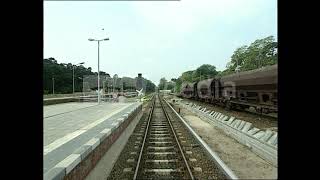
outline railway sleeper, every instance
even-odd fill
[[[175,151],[171,151],[173,152],[147,152],[147,159],[158,159],[163,158],[172,159],[177,157],[177,152]]]
[[[146,154],[155,155],[174,155],[177,153],[175,152],[149,152]]]
[[[167,131],[160,131],[154,130],[150,130],[150,134],[161,134],[170,133]]]
[[[147,173],[153,173],[159,175],[171,175],[173,173],[178,173],[182,172],[181,169],[144,169],[144,172]]]
[[[150,126],[151,131],[152,130],[157,129],[168,129],[169,127],[165,125],[160,125],[162,126],[158,125],[156,126]]]
[[[145,172],[143,173],[147,175],[148,176],[143,176],[143,179],[151,179],[149,180],[160,179],[173,180],[180,179],[182,178],[181,173],[182,175],[181,171],[179,171],[167,173],[154,172],[150,171],[151,172]],[[138,178],[139,180],[139,177]]]
[[[153,144],[162,145],[169,144],[173,144],[173,142],[171,141],[151,141],[147,143],[149,144]]]
[[[164,121],[154,121],[149,124],[151,125],[168,125],[168,122]]]
[[[134,133],[131,135],[138,136],[143,136],[145,134],[139,133]]]
[[[125,173],[134,173],[133,170],[133,168],[124,168],[123,171]]]
[[[162,134],[149,134],[149,138],[151,136],[172,136],[169,134],[164,134],[160,133]]]
[[[173,146],[157,147],[159,146],[148,146],[147,149],[158,150],[166,150],[175,149],[175,147]]]
[[[149,140],[161,140],[172,139],[172,137],[149,137]]]
[[[163,164],[176,163],[180,161],[177,159],[149,159],[145,161],[146,163],[159,164]]]
[[[191,155],[192,153],[192,151],[186,151],[184,152],[188,155]]]
[[[201,173],[202,172],[202,168],[200,167],[193,167],[193,172],[196,173]]]
[[[155,128],[151,127],[150,131],[158,131],[169,130],[169,127],[157,127]]]
[[[128,158],[126,162],[129,163],[134,163],[136,160],[134,158],[130,158],[129,160]]]

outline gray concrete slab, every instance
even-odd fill
[[[65,106],[68,104],[59,104],[52,107],[55,111],[51,109],[50,113],[55,116],[45,117],[44,118],[44,155],[43,159],[44,165],[44,174],[58,163],[63,160],[79,148],[106,128],[110,129],[114,128],[112,124],[125,114],[133,110],[138,103],[104,103],[97,105],[86,106],[85,103],[81,103],[77,104],[73,103],[67,103],[72,105],[72,107]],[[67,108],[72,111],[65,112]],[[59,113],[55,115],[54,112]],[[54,107],[59,106],[61,107]]]
[[[72,111],[79,110],[83,108],[85,108],[98,105],[97,103],[92,103],[86,102],[88,103],[73,102],[69,102],[71,103],[64,103],[60,104],[48,105],[43,107],[43,116],[44,118],[61,114]]]
[[[61,104],[46,106],[44,108],[44,145],[46,146],[58,139],[63,137],[92,123],[99,119],[107,116],[111,113],[122,108],[129,106],[132,103],[102,103],[99,105],[96,103],[64,103],[66,104]]]

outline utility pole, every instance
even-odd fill
[[[54,94],[54,77],[52,77],[53,89],[53,96]]]
[[[82,62],[75,65],[71,65],[73,66],[73,95],[75,91],[75,86],[74,73],[75,66],[84,64],[84,62]]]

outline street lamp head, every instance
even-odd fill
[[[90,41],[94,41],[95,40],[91,38],[87,39]]]
[[[82,62],[78,64],[82,64],[81,65],[85,63],[86,62]]]
[[[109,38],[104,38],[106,39],[102,39],[105,41],[109,40]]]

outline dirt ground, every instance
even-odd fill
[[[269,129],[273,131],[278,131],[278,120],[275,118],[268,117],[264,116],[260,116],[255,114],[250,114],[252,113],[238,111],[234,110],[230,111],[227,110],[222,107],[218,106],[214,106],[214,105],[203,102],[195,101],[196,100],[183,99],[182,102],[185,102],[194,103],[203,107],[206,107],[208,111],[209,110],[217,111],[225,115],[229,116],[233,116],[237,118],[238,119],[246,121],[252,123],[253,126],[262,130],[266,130]],[[169,99],[175,98],[177,97],[170,96],[166,96],[166,99],[170,100]]]
[[[250,151],[247,147],[239,143],[232,138],[226,135],[223,131],[201,119],[185,109],[181,108],[181,115],[197,133],[219,156],[234,173],[241,179],[277,179],[277,167],[275,167]]]

